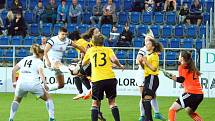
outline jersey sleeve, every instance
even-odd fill
[[[115,55],[112,49],[111,48],[107,49],[109,50],[108,53],[109,53],[109,57],[111,57],[115,56]]]
[[[24,63],[26,59],[24,58],[16,64],[20,67],[23,65],[24,65]]]
[[[48,39],[46,43],[50,44],[52,47],[54,44],[54,42],[51,37],[50,39]]]
[[[142,48],[138,51],[138,55],[145,56],[146,54],[146,49]]]
[[[89,60],[90,58],[90,50],[89,48],[84,56],[83,61],[84,62],[85,62]]]

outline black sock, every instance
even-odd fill
[[[80,77],[75,77],[73,78],[78,91],[79,91],[79,94],[83,93],[82,84]]]
[[[82,80],[82,82],[88,90],[92,88],[91,87],[89,79],[85,76],[81,78]]]
[[[151,108],[151,104],[150,101],[152,100],[145,100],[144,99],[143,104],[145,110],[145,114],[146,118],[145,116],[145,121],[153,121],[152,116]]]
[[[94,121],[98,121],[98,111],[99,113],[98,107],[93,106],[91,110],[91,120]]]
[[[115,120],[116,121],[120,121],[120,117],[119,110],[117,106],[115,106],[111,108],[112,114]]]

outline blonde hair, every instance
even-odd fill
[[[14,15],[12,11],[8,11],[7,16],[8,20],[11,21],[14,19]]]
[[[33,44],[31,47],[31,52],[37,56],[37,57],[41,56],[39,55],[44,53],[44,50],[39,47],[41,46],[37,44]]]

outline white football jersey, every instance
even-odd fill
[[[48,53],[48,55],[50,62],[52,62],[61,61],[63,56],[64,51],[66,50],[67,46],[71,44],[71,40],[67,38],[66,37],[64,41],[62,41],[57,37],[59,36],[53,36],[55,37],[51,37],[47,42],[48,43],[52,46]]]
[[[37,56],[34,55],[32,56],[28,56],[22,59],[17,65],[20,67],[19,79],[18,83],[19,81],[24,82],[35,82],[35,81],[39,83],[40,82],[39,77],[39,70],[40,68],[44,68],[44,65],[41,59],[35,57]]]
[[[142,47],[138,52],[138,55],[144,56],[148,55],[147,54],[146,46]],[[140,66],[142,65],[137,65],[139,66],[138,70],[142,70],[144,69]]]

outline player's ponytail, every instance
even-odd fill
[[[192,54],[190,52],[186,51],[181,51],[181,57],[183,57],[184,61],[185,61],[187,66],[185,67],[188,69],[188,73],[197,73],[195,74],[200,75],[200,73],[196,67],[194,62],[192,58]]]
[[[37,44],[33,44],[31,47],[31,52],[37,56],[38,57],[39,57],[41,56],[39,55],[44,53],[44,50],[40,48],[41,47]]]

